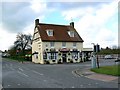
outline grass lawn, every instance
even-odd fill
[[[102,74],[112,75],[115,76],[120,76],[120,70],[119,72],[120,68],[120,65],[115,65],[111,66],[103,66],[99,68],[95,68],[91,69],[91,71]]]

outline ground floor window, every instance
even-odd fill
[[[54,52],[51,52],[47,53],[47,59],[52,60],[56,60],[58,55],[58,53]]]
[[[33,54],[35,59],[38,59],[38,52],[35,51]]]
[[[35,58],[38,59],[38,54],[35,54]]]
[[[72,52],[72,59],[73,59],[77,60],[78,58],[78,52]]]
[[[43,54],[43,59],[47,59],[47,53],[45,51]]]

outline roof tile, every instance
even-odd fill
[[[68,42],[83,42],[83,40],[77,32],[72,26],[64,25],[59,25],[51,24],[47,24],[39,23],[38,27],[37,25],[41,38],[42,41],[58,41],[58,42],[60,41],[65,42],[63,41]],[[47,29],[52,29],[53,31],[53,36],[48,36],[46,30],[49,30]],[[75,31],[75,36],[74,37],[70,37],[68,34],[68,31]]]

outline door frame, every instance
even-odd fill
[[[62,57],[63,63],[66,63],[67,61],[67,53],[62,53]]]

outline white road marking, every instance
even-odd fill
[[[77,76],[73,70],[72,73],[75,77],[78,77],[78,74]]]
[[[16,84],[19,86],[20,86],[20,84]]]
[[[8,85],[8,87],[10,86],[12,85]]]
[[[3,88],[1,84],[0,85],[0,89],[2,90],[2,88]]]
[[[79,70],[77,69],[73,71],[72,70],[72,74],[76,77],[79,77],[84,76],[82,74],[80,75],[77,74],[77,70]]]
[[[94,83],[97,84],[99,83]]]
[[[27,77],[29,77],[29,76],[19,71],[17,72]]]
[[[83,85],[79,85],[82,87],[83,87]]]
[[[33,72],[40,75],[45,75],[36,71],[32,70]]]
[[[45,83],[47,80],[44,80]]]
[[[8,67],[7,63],[6,65],[5,63],[6,67]]]
[[[12,64],[10,64],[11,71],[12,70],[16,70],[14,69]]]
[[[90,86],[92,84],[87,84]]]
[[[75,88],[73,85],[72,88]]]
[[[10,64],[11,67],[14,65]]]
[[[21,71],[25,71],[21,68],[17,68]]]

